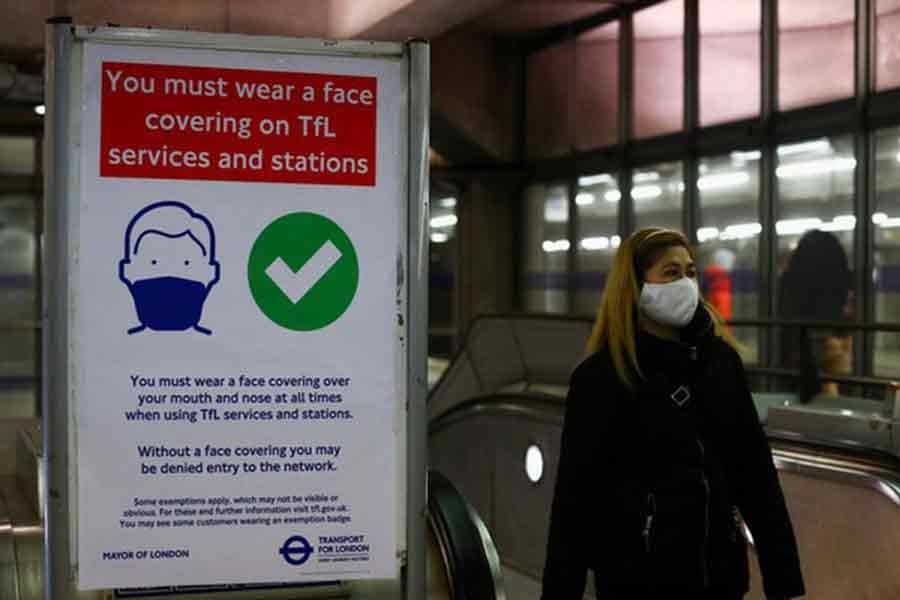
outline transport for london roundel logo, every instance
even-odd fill
[[[359,270],[357,255],[351,240],[338,225],[326,217],[314,213],[298,212],[280,217],[265,227],[254,242],[248,261],[248,278],[251,294],[258,307],[269,319],[282,327],[295,331],[313,331],[327,326],[339,318],[349,307],[358,288]]]

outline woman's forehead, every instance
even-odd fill
[[[690,264],[694,262],[689,251],[684,246],[676,245],[662,249],[653,264],[653,266],[675,262],[681,264]]]

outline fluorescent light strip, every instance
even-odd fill
[[[584,249],[589,251],[598,250],[605,250],[610,248],[611,243],[609,238],[602,236],[600,237],[592,237],[581,239],[580,246]]]
[[[747,172],[741,171],[735,171],[702,176],[697,181],[697,188],[702,191],[722,189],[742,186],[750,182],[750,176]]]
[[[648,200],[657,198],[662,195],[662,190],[659,186],[653,185],[647,185],[643,186],[637,186],[632,189],[631,194],[632,198],[636,200]]]
[[[587,192],[581,192],[576,195],[575,201],[577,205],[582,206],[593,204],[595,201],[595,195],[591,193]]]
[[[431,234],[430,238],[432,243],[444,243],[448,241],[449,237],[446,233],[436,232]]]
[[[658,181],[660,177],[659,173],[654,171],[650,171],[648,172],[638,172],[634,173],[632,180],[635,183],[644,183],[654,181]]]
[[[453,197],[443,198],[443,199],[439,200],[439,205],[444,208],[452,208],[456,206],[457,202],[456,198]]]
[[[561,252],[568,251],[570,247],[569,241],[564,239],[552,241],[550,240],[543,240],[542,247],[543,251],[548,253]]]
[[[578,185],[584,187],[605,183],[610,184],[615,182],[612,176],[608,174],[598,174],[600,175],[583,176],[578,178]]]
[[[822,137],[821,139],[793,144],[782,145],[777,148],[777,156],[788,156],[798,154],[814,152],[827,152],[831,150],[831,145],[828,139]]]
[[[838,158],[834,158],[788,164],[777,167],[775,175],[779,178],[796,178],[842,172],[852,171],[856,165],[856,159],[851,157],[842,157]]]
[[[458,220],[456,215],[449,214],[451,215],[445,215],[434,217],[430,219],[430,224],[431,228],[444,228],[451,227],[457,224]]]

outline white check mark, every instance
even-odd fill
[[[268,276],[293,304],[297,304],[324,275],[339,261],[342,256],[341,252],[329,239],[303,264],[296,273],[281,257],[276,258],[265,270]]]

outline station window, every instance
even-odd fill
[[[634,211],[635,231],[647,227],[659,227],[678,230],[682,230],[682,201],[684,186],[681,162],[671,162],[642,167],[633,172],[631,195]]]
[[[614,144],[617,140],[617,124],[619,107],[618,80],[618,48],[619,26],[617,21],[613,23],[593,29],[578,37],[576,44],[575,113],[575,145],[577,150],[584,150]]]
[[[900,87],[900,0],[877,0],[877,27],[875,45],[876,66],[875,75],[877,89],[881,90]]]
[[[854,24],[855,6],[854,0],[831,0],[824,2],[779,2],[778,7],[779,30],[778,87],[780,110],[787,110],[852,97],[854,93],[855,28]]]
[[[699,49],[700,68],[699,79],[700,109],[700,124],[705,126],[754,117],[760,112],[760,29],[761,7],[760,0],[732,0],[725,2],[718,0],[701,0],[699,4],[699,26],[700,30]]]
[[[35,416],[37,406],[34,381],[38,374],[36,367],[36,353],[39,340],[37,282],[36,202],[38,196],[29,193],[0,191],[0,316],[0,401],[4,402],[4,416]],[[30,181],[34,174],[36,162],[36,142],[34,138],[16,137],[0,137],[0,182],[19,179],[18,185],[2,186],[8,190],[22,187],[22,181]]]
[[[430,240],[429,249],[430,260],[429,277],[429,310],[428,314],[429,326],[429,357],[450,358],[455,352],[457,328],[456,309],[456,283],[458,248],[457,235],[457,200],[455,196],[432,194],[429,233]]]
[[[865,225],[873,228],[874,260],[874,309],[876,322],[891,323],[900,323],[900,128],[891,128],[878,131],[875,137],[876,143],[875,157],[876,163],[876,197],[871,222]],[[878,376],[900,377],[900,334],[883,332],[875,334],[874,355],[874,374]]]
[[[568,188],[564,185],[553,185],[535,184],[526,189],[525,245],[522,281],[524,309],[528,312],[551,313],[565,313],[569,310],[568,301],[568,255],[570,244],[567,233],[569,217],[568,204]]]
[[[635,137],[642,138],[677,132],[683,128],[683,56],[684,0],[669,0],[639,11],[634,16],[634,106],[635,120],[634,129]]]
[[[699,225],[696,234],[698,242],[698,263],[702,289],[705,297],[717,310],[725,320],[758,319],[761,281],[759,270],[759,242],[762,226],[759,221],[759,163],[761,155],[758,150],[740,150],[727,155],[700,159],[698,166],[698,177],[696,183],[699,201]],[[754,327],[740,327],[733,330],[734,335],[745,347],[744,361],[748,364],[758,363],[759,333]]]
[[[575,201],[577,213],[577,234],[575,286],[575,301],[574,312],[583,315],[594,315],[597,311],[608,273],[612,265],[614,255],[621,242],[618,232],[618,219],[621,195],[615,176],[608,173],[580,176]]]

